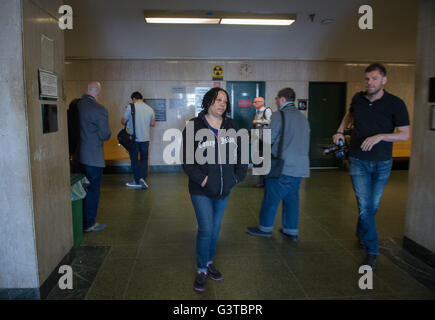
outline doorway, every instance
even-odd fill
[[[244,128],[248,130],[253,128],[252,122],[255,116],[256,111],[253,105],[253,101],[256,97],[261,96],[265,98],[265,82],[246,82],[235,81],[231,82],[227,82],[227,91],[230,97],[231,105],[231,116],[234,120],[239,128],[239,129]]]
[[[310,167],[325,167],[327,168],[340,166],[341,161],[332,155],[323,155],[324,148],[332,144],[332,137],[336,131],[345,113],[346,107],[346,96],[347,84],[340,82],[309,82],[309,101],[308,118],[311,130],[310,145]]]

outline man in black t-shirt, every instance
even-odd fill
[[[366,91],[358,93],[353,97],[350,108],[344,117],[333,139],[337,145],[340,139],[344,141],[343,130],[353,123],[354,127],[352,131],[349,150],[349,169],[355,194],[358,202],[359,216],[356,235],[359,239],[361,246],[366,248],[368,254],[362,265],[370,265],[374,270],[379,255],[377,231],[375,220],[376,212],[385,186],[388,180],[392,165],[392,154],[393,142],[400,141],[407,141],[409,137],[409,116],[404,102],[399,98],[387,92],[383,88],[387,82],[386,71],[385,67],[380,64],[372,64],[365,71]]]

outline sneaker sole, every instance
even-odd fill
[[[269,234],[263,235],[265,234],[260,234],[252,233],[247,231],[245,232],[249,234],[249,235],[261,237],[271,237],[272,235],[273,234]]]
[[[201,292],[203,292],[207,289],[203,288],[198,288],[194,287],[194,291]]]
[[[216,278],[210,275],[208,275],[210,279],[211,279],[215,281],[219,281],[223,280],[223,277],[219,278]]]
[[[281,231],[279,231],[280,235],[288,239],[293,242],[297,242],[298,240],[298,238],[294,238],[289,235],[288,235]]]

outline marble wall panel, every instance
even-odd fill
[[[420,0],[418,39],[418,51],[416,69],[414,122],[413,131],[412,160],[410,164],[408,190],[408,201],[405,228],[405,236],[434,253],[435,251],[435,239],[433,230],[435,229],[435,218],[434,214],[435,202],[433,195],[435,191],[435,131],[429,129],[430,106],[434,104],[428,102],[428,84],[429,78],[434,76],[435,72],[435,65],[433,61],[435,58],[434,48],[435,44],[435,29],[433,26],[435,22],[435,7],[433,1],[427,0]]]
[[[38,269],[40,285],[45,281],[58,264],[73,246],[69,164],[67,134],[66,108],[63,99],[62,84],[64,80],[64,33],[59,29],[57,19],[49,14],[46,9],[42,9],[32,1],[23,1],[24,68],[25,74],[29,143],[30,165],[31,169],[35,233],[38,262]],[[43,135],[41,104],[47,103],[39,100],[38,70],[41,66],[41,39],[42,33],[54,41],[54,56],[53,67],[58,76],[59,101],[54,102],[57,106],[58,131]],[[45,2],[53,11],[61,5],[62,1],[55,1]]]
[[[294,89],[298,98],[308,98],[309,81],[347,82],[347,106],[356,92],[365,89],[364,76],[364,69],[369,64],[358,64],[345,62],[274,60],[125,60],[72,60],[68,66],[66,88],[68,101],[82,94],[81,90],[85,90],[88,78],[88,73],[84,73],[81,78],[75,70],[70,78],[68,72],[76,63],[79,70],[105,70],[98,73],[103,77],[94,80],[101,80],[103,84],[103,94],[101,101],[109,110],[109,119],[111,126],[113,139],[121,127],[119,120],[132,92],[138,90],[147,98],[162,98],[167,99],[167,123],[158,123],[157,127],[153,129],[153,135],[160,134],[169,128],[183,128],[184,112],[169,109],[169,100],[173,97],[171,91],[172,87],[186,86],[186,94],[195,94],[195,86],[203,86],[212,87],[212,65],[224,65],[224,81],[221,81],[221,87],[226,88],[226,81],[266,81],[266,104],[276,110],[274,97],[280,89],[289,86]],[[403,98],[412,114],[414,85],[412,77],[409,79],[415,67],[411,65],[404,67],[391,66],[387,68],[392,71],[387,89]],[[161,165],[161,144],[153,141],[150,146],[152,151],[151,164]]]
[[[22,14],[21,1],[0,1],[0,64],[0,95],[2,99],[2,105],[0,109],[0,144],[2,151],[0,155],[0,171],[2,175],[0,183],[0,288],[6,289],[37,288],[39,284],[37,254],[35,245],[31,180],[29,160],[25,90],[23,68]]]

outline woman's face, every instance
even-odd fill
[[[217,96],[213,104],[209,106],[208,113],[215,116],[223,116],[227,108],[227,102],[228,104],[226,92],[222,91],[219,91]]]

